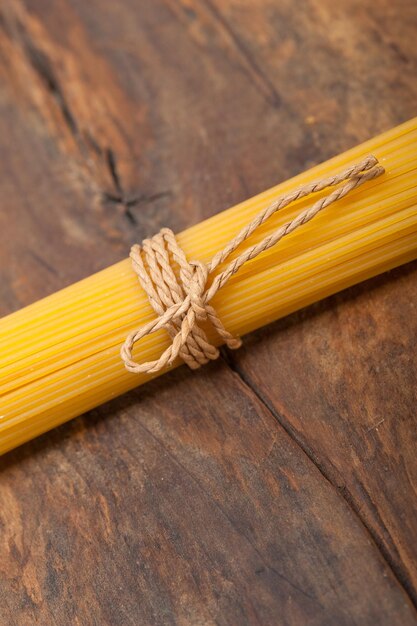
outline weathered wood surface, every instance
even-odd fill
[[[244,348],[195,374],[182,368],[3,457],[0,461],[0,623],[4,625],[139,625],[417,624],[416,425],[417,266],[412,264],[319,303],[248,338]],[[293,1],[196,0],[3,0],[0,7],[0,313],[7,313],[124,257],[130,244],[166,225],[179,230],[416,114],[417,4],[409,2],[311,0],[297,7]]]

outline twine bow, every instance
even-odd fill
[[[364,183],[383,174],[384,169],[372,154],[360,162],[333,176],[305,185],[290,193],[279,197],[263,210],[206,264],[200,261],[188,261],[171,230],[165,228],[153,237],[133,246],[130,254],[133,266],[142,287],[145,291],[157,317],[141,328],[129,333],[121,349],[121,357],[127,369],[135,373],[154,373],[170,365],[179,357],[191,368],[195,369],[219,356],[219,350],[209,342],[201,324],[209,322],[222,340],[231,350],[240,347],[242,341],[228,332],[210,302],[214,296],[245,263],[273,246],[283,237],[309,221],[323,209]],[[211,285],[207,287],[208,279],[221,264],[261,225],[279,210],[298,199],[344,182],[346,183],[320,199],[289,222],[281,226],[258,243],[247,248],[227,265],[225,269],[213,278]],[[172,343],[158,359],[140,364],[133,360],[132,349],[136,342],[164,327],[172,337]],[[174,263],[177,267],[177,273],[173,268]]]

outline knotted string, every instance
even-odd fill
[[[191,368],[195,369],[219,356],[219,350],[209,342],[201,323],[210,322],[224,344],[233,349],[240,347],[242,341],[227,331],[210,302],[214,296],[245,263],[272,247],[283,237],[309,221],[322,210],[364,183],[384,173],[384,169],[371,154],[360,162],[333,176],[305,185],[290,193],[279,197],[263,210],[230,241],[223,249],[216,253],[209,263],[198,261],[188,261],[171,230],[164,228],[152,238],[143,241],[142,246],[134,245],[130,254],[135,272],[157,316],[154,320],[129,334],[121,348],[121,357],[127,369],[135,373],[154,373],[172,364],[178,356]],[[225,269],[214,277],[208,289],[207,282],[209,277],[251,234],[280,209],[301,198],[345,181],[344,185],[337,188],[256,244],[249,247],[227,265]],[[172,344],[156,360],[143,363],[136,363],[131,356],[134,344],[144,337],[162,328],[166,328],[172,339]],[[177,274],[173,268],[173,263],[178,267]]]

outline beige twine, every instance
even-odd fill
[[[223,342],[230,348],[235,349],[241,345],[240,338],[233,337],[224,327],[215,310],[209,303],[214,296],[245,263],[275,245],[279,240],[310,220],[322,210],[364,183],[384,173],[384,169],[371,154],[361,162],[350,167],[341,173],[322,180],[307,184],[288,194],[280,196],[261,212],[206,264],[199,261],[188,261],[183,250],[179,246],[172,231],[165,228],[152,238],[143,241],[142,246],[134,245],[130,254],[135,272],[155,312],[158,317],[142,327],[128,335],[121,350],[121,357],[127,369],[135,373],[154,373],[173,363],[178,356],[191,368],[195,369],[219,356],[219,350],[208,341],[206,334],[200,326],[200,322],[210,322]],[[216,275],[207,289],[207,282],[209,277],[254,231],[279,210],[298,199],[336,185],[344,181],[348,182],[324,197],[256,244],[246,249],[226,266],[224,270]],[[172,339],[172,343],[157,360],[139,364],[132,359],[132,348],[137,341],[165,327]],[[174,261],[179,269],[178,277],[172,266]]]

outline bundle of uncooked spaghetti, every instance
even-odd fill
[[[373,153],[386,172],[356,188],[273,246],[246,262],[213,298],[212,304],[223,325],[231,334],[239,336],[341,289],[417,257],[417,120],[413,120],[189,229],[177,236],[178,243],[188,259],[197,259],[206,264],[256,215],[277,198],[313,181],[325,178],[346,168]],[[146,295],[139,285],[129,259],[115,265],[0,320],[0,454],[37,435],[149,379],[150,374],[133,374],[126,370],[120,358],[120,349],[127,337],[139,327],[151,323],[155,315]],[[308,194],[288,204],[257,228],[244,243],[244,248],[252,247],[308,209],[313,201]],[[153,334],[146,334],[133,349],[133,359],[140,362],[157,360],[170,344],[169,334],[162,328]],[[217,343],[216,334],[207,329],[209,341]],[[329,192],[317,191],[314,201]]]

